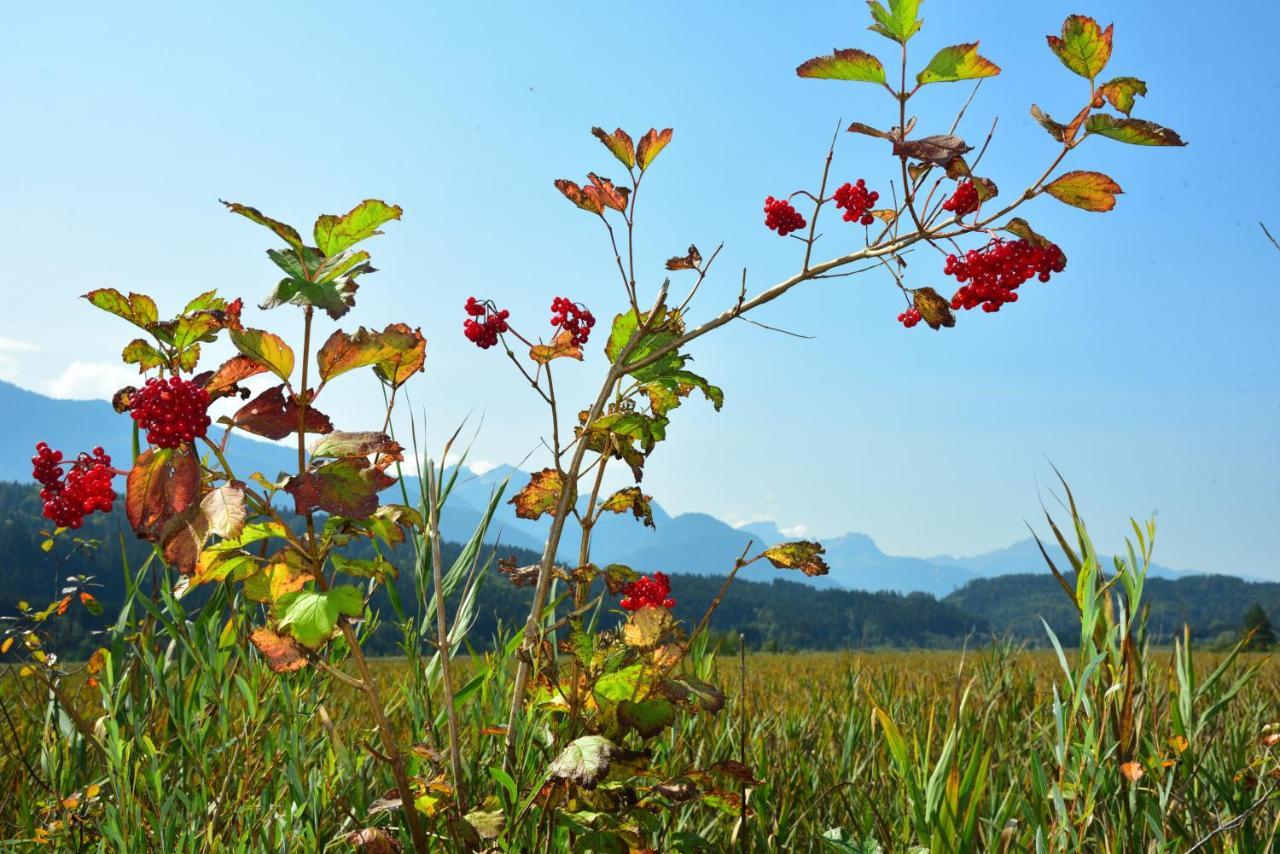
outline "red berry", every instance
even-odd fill
[[[592,313],[579,303],[575,303],[564,297],[555,297],[551,304],[552,317],[550,322],[552,326],[561,328],[572,336],[572,340],[575,345],[580,346],[587,344],[591,328],[596,324]]]
[[[802,215],[797,212],[790,202],[769,196],[765,199],[764,209],[766,216],[765,223],[768,228],[776,231],[781,236],[785,236],[806,226],[806,222]]]
[[[959,183],[953,195],[942,204],[943,209],[954,213],[957,219],[962,217],[978,209],[980,202],[979,194],[974,183],[966,180]]]
[[[874,221],[874,217],[869,212],[879,197],[879,193],[867,190],[864,178],[859,180],[854,184],[846,183],[835,190],[832,197],[837,207],[845,210],[843,219],[848,222],[857,221],[864,225],[871,225]]]
[[[509,327],[506,321],[509,316],[508,310],[499,310],[489,301],[480,301],[473,297],[469,297],[465,305],[465,310],[469,316],[464,322],[464,335],[483,350],[498,344],[498,334],[507,332]],[[480,321],[474,320],[478,317],[484,318]]]
[[[132,417],[147,434],[147,440],[151,445],[162,448],[175,448],[206,435],[211,420],[207,413],[211,397],[203,387],[175,375],[167,381],[156,378],[149,379],[143,387],[134,394],[131,403]]]
[[[898,320],[902,323],[905,328],[911,328],[918,324],[922,318],[921,314],[916,308],[912,307],[898,315]]]
[[[652,578],[644,576],[626,585],[623,590],[623,597],[620,602],[620,607],[629,611],[635,611],[648,607],[672,608],[677,603],[670,596],[670,578],[663,572],[654,572]]]
[[[36,445],[37,454],[33,459],[33,475],[42,485],[43,515],[60,527],[76,529],[80,527],[84,517],[96,511],[109,512],[116,496],[112,488],[112,479],[115,473],[111,466],[111,458],[99,447],[94,448],[93,454],[81,453],[67,471],[64,480],[61,468],[62,452],[51,450],[45,441]]]
[[[1062,272],[1066,263],[1065,256],[1056,244],[1035,245],[1026,240],[1008,241],[996,238],[980,250],[969,250],[963,257],[948,254],[944,271],[962,285],[953,296],[951,302],[952,309],[972,309],[980,305],[987,312],[998,312],[1003,304],[1017,301],[1016,288],[1034,276],[1042,282],[1048,282],[1052,273]]]

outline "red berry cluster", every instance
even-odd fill
[[[581,346],[587,343],[591,329],[596,324],[592,313],[579,303],[575,303],[564,297],[553,298],[551,305],[552,316],[551,325],[562,329],[571,334],[574,345]]]
[[[499,310],[489,301],[482,302],[473,297],[469,297],[465,305],[466,312],[469,316],[464,322],[464,333],[467,339],[482,349],[487,349],[498,344],[498,335],[509,330],[507,322],[510,313],[506,310]],[[482,318],[478,322],[475,318]]]
[[[944,271],[963,285],[952,297],[951,304],[952,309],[972,309],[981,304],[985,312],[997,312],[1003,304],[1017,301],[1016,288],[1034,276],[1042,282],[1048,282],[1052,273],[1061,272],[1065,267],[1065,256],[1056,244],[1034,245],[1027,240],[1007,241],[997,238],[980,250],[970,250],[962,256],[948,255]]]
[[[806,226],[806,221],[800,213],[786,200],[780,200],[770,196],[765,199],[764,210],[766,214],[765,225],[772,230],[776,230],[779,236],[785,236]]]
[[[624,610],[635,611],[648,607],[672,608],[677,603],[670,596],[670,578],[663,572],[654,572],[651,578],[645,575],[633,582],[628,583],[623,589],[623,597],[619,604]]]
[[[898,321],[902,323],[905,328],[911,328],[918,324],[922,318],[921,314],[916,308],[912,307],[897,316]]]
[[[167,381],[157,378],[150,379],[133,395],[131,403],[132,417],[141,429],[147,431],[147,440],[151,445],[162,448],[175,448],[206,435],[211,420],[207,413],[211,398],[204,388],[189,380],[174,375]]]
[[[863,225],[870,225],[874,222],[874,218],[869,212],[879,198],[879,193],[874,191],[868,191],[864,179],[860,179],[854,184],[846,183],[834,191],[833,198],[837,207],[846,210],[842,218],[848,222],[858,221]]]
[[[952,196],[945,201],[942,206],[944,210],[954,213],[958,219],[978,209],[980,202],[979,194],[975,184],[971,181],[961,181],[957,186]]]
[[[111,466],[111,459],[101,447],[94,448],[92,455],[82,452],[63,477],[62,465],[63,453],[52,449],[44,441],[36,445],[36,455],[32,459],[34,478],[42,484],[43,515],[60,527],[76,529],[80,527],[84,517],[96,511],[109,512],[116,497],[112,487],[112,479],[115,473]]]

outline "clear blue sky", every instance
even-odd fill
[[[551,179],[619,171],[588,128],[674,126],[677,136],[650,176],[642,203],[641,263],[648,289],[662,279],[661,260],[694,241],[705,250],[725,241],[720,268],[693,311],[697,318],[730,304],[743,265],[760,288],[796,269],[799,249],[761,227],[761,198],[814,183],[836,119],[889,125],[889,101],[873,87],[796,79],[795,64],[835,47],[865,47],[891,58],[890,44],[867,30],[862,2],[800,3],[121,4],[23,4],[7,9],[6,131],[0,139],[0,225],[9,246],[0,329],[0,376],[48,394],[101,396],[121,378],[112,366],[130,330],[73,298],[94,286],[149,291],[167,308],[210,286],[257,302],[276,278],[263,253],[271,235],[221,210],[218,198],[242,201],[300,226],[373,195],[404,205],[405,216],[371,247],[380,273],[365,280],[355,324],[407,320],[430,337],[428,371],[412,392],[440,437],[472,409],[488,412],[473,453],[484,461],[518,463],[539,442],[543,414],[502,358],[467,345],[459,330],[468,294],[496,297],[528,328],[542,330],[551,296],[568,294],[608,317],[620,307],[599,227],[556,195]],[[960,132],[975,140],[1000,116],[987,171],[1009,194],[1036,177],[1053,145],[1027,115],[1030,102],[1065,115],[1084,87],[1047,50],[1043,39],[1072,11],[1116,22],[1112,72],[1146,78],[1152,90],[1136,113],[1180,130],[1190,148],[1144,150],[1093,139],[1070,163],[1109,172],[1127,191],[1114,213],[1094,216],[1042,199],[1027,215],[1070,253],[1068,271],[996,317],[973,313],[945,333],[899,328],[897,291],[878,273],[797,290],[759,319],[818,337],[804,342],[739,323],[696,346],[697,368],[727,390],[723,413],[695,402],[676,413],[671,442],[653,457],[645,487],[671,511],[704,510],[737,522],[765,516],[818,535],[865,531],[892,554],[976,553],[1023,537],[1051,457],[1070,478],[1103,545],[1114,548],[1128,516],[1159,511],[1161,563],[1280,577],[1280,388],[1275,314],[1280,257],[1256,227],[1261,218],[1280,226],[1279,182],[1271,163],[1280,91],[1272,57],[1280,13],[1263,1],[1238,3],[1229,19],[1184,2],[987,4],[928,1],[915,47],[921,64],[938,46],[975,38],[1006,73],[984,85]],[[892,164],[879,141],[842,135],[834,174],[886,189]],[[345,427],[370,427],[379,392],[351,377],[333,388],[326,409],[350,411]],[[919,98],[923,128],[939,132],[968,90],[957,83]],[[594,345],[589,364],[560,370],[562,398],[586,398],[603,359]],[[950,291],[933,252],[913,254],[910,283]],[[295,311],[253,312],[249,321],[296,331]]]

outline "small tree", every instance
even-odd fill
[[[1242,633],[1242,638],[1247,639],[1246,649],[1253,651],[1264,650],[1275,646],[1277,642],[1276,635],[1266,612],[1261,605],[1255,602],[1246,613],[1243,620]]]

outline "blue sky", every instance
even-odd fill
[[[836,120],[889,125],[892,103],[872,86],[796,79],[795,64],[836,47],[861,47],[892,58],[891,43],[867,31],[863,3],[648,3],[643,6],[589,3],[363,4],[304,4],[24,5],[7,10],[13,39],[1,56],[8,130],[0,140],[0,224],[10,247],[0,328],[0,377],[58,396],[102,396],[126,377],[113,364],[130,331],[73,297],[99,285],[150,292],[169,308],[210,287],[257,302],[273,283],[268,233],[222,211],[218,198],[242,201],[300,226],[373,195],[404,205],[406,215],[371,246],[380,273],[365,280],[351,325],[407,320],[430,338],[428,368],[412,392],[438,440],[471,411],[486,413],[474,457],[518,464],[545,434],[543,412],[502,357],[472,348],[459,332],[467,295],[493,296],[530,330],[543,330],[551,296],[568,295],[611,317],[620,301],[599,226],[556,195],[551,179],[619,171],[588,128],[674,126],[677,135],[645,181],[639,260],[648,292],[662,279],[661,261],[689,244],[726,247],[693,312],[703,318],[732,302],[743,266],[755,290],[796,270],[800,247],[762,228],[761,199],[814,184]],[[727,391],[721,414],[696,401],[677,411],[669,442],[650,462],[645,487],[671,511],[704,510],[738,523],[764,517],[817,536],[866,531],[891,554],[977,553],[1023,537],[1051,458],[1071,479],[1099,540],[1114,548],[1129,516],[1159,512],[1161,563],[1280,578],[1280,389],[1274,316],[1280,256],[1261,236],[1258,219],[1280,224],[1280,181],[1269,164],[1280,84],[1269,62],[1280,15],[1269,2],[1240,3],[1230,19],[1210,17],[1192,3],[966,4],[928,0],[913,51],[920,65],[940,46],[976,38],[1005,74],[983,86],[960,131],[976,141],[1000,118],[985,170],[1009,195],[1033,180],[1052,155],[1052,142],[1027,116],[1031,102],[1063,116],[1081,99],[1083,85],[1043,45],[1067,12],[1087,12],[1117,25],[1111,73],[1139,76],[1151,86],[1136,113],[1180,130],[1190,147],[1146,150],[1096,138],[1074,153],[1067,167],[1105,170],[1127,191],[1112,214],[1088,214],[1041,199],[1025,215],[1069,252],[1068,270],[995,317],[973,312],[944,333],[899,327],[900,296],[880,273],[799,288],[758,318],[817,338],[802,341],[738,323],[695,346],[696,368]],[[841,134],[834,175],[886,190],[894,167],[882,142]],[[380,393],[352,376],[325,392],[343,427],[370,427]],[[967,87],[940,84],[912,103],[925,131],[944,132]],[[558,372],[561,399],[586,401],[603,362],[595,345],[587,362]],[[936,252],[909,255],[909,283],[951,292]],[[253,313],[250,322],[297,334],[297,312]],[[843,250],[833,225],[822,256]]]

